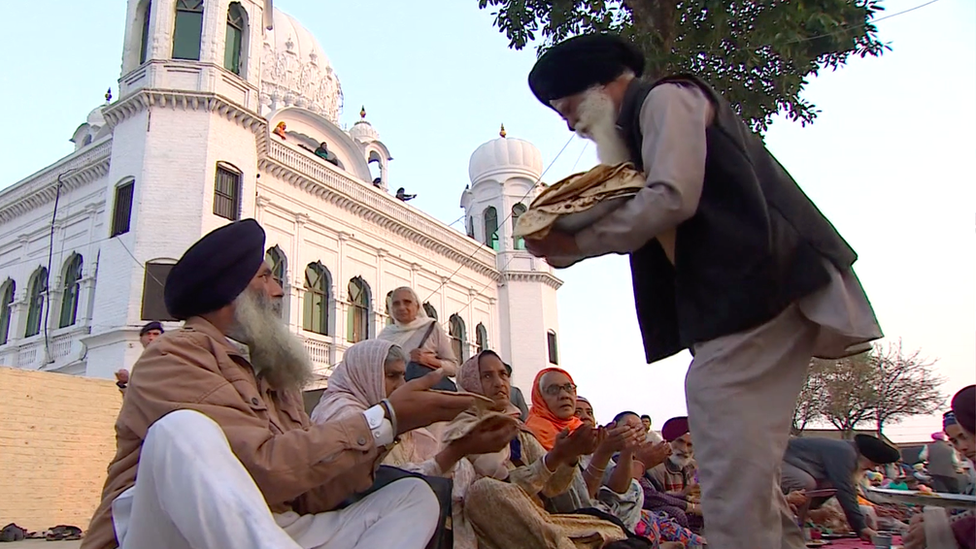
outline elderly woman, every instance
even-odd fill
[[[346,352],[343,360],[329,379],[329,385],[311,415],[312,422],[324,423],[366,410],[380,402],[405,382],[404,374],[408,357],[401,348],[387,341],[377,339],[365,341],[352,346]],[[454,500],[458,499],[457,493],[473,480],[473,471],[469,463],[461,461],[466,455],[496,452],[505,447],[515,436],[517,429],[516,419],[480,423],[476,428],[441,448],[438,440],[424,427],[403,434],[383,459],[383,464],[431,477],[455,477]],[[455,547],[459,549],[476,549],[473,532],[465,529],[463,518],[457,516],[454,522]],[[464,539],[471,539],[472,543],[465,543]]]
[[[590,428],[579,429],[573,434],[560,436],[548,452],[529,430],[523,427],[509,447],[497,453],[468,457],[478,479],[465,491],[464,514],[473,526],[481,547],[496,548],[509,547],[555,549],[590,547],[596,548],[628,537],[623,529],[612,522],[577,512],[582,508],[594,508],[606,514],[613,506],[603,504],[603,488],[599,500],[591,500],[577,467],[582,456],[592,453],[598,440],[598,430]],[[510,402],[511,383],[508,371],[498,355],[490,351],[485,351],[462,364],[458,378],[462,390],[487,396],[493,400],[492,412],[517,417],[519,412]],[[475,415],[466,411],[452,422],[445,433],[444,440],[450,440],[480,419]],[[575,490],[581,492],[567,498],[559,498]],[[571,501],[581,501],[585,503],[574,506]]]
[[[417,365],[416,370],[412,366],[407,373],[407,380],[425,374],[429,370],[442,368],[447,376],[456,376],[458,362],[451,345],[450,339],[436,321],[427,316],[416,294],[412,288],[404,286],[394,290],[386,300],[394,323],[384,328],[377,338],[396,344],[409,354],[409,363]],[[436,389],[450,389],[450,381],[445,379]]]

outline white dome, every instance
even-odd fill
[[[379,140],[379,134],[371,124],[364,120],[362,120],[355,123],[352,128],[349,129],[348,134],[354,139],[363,143],[367,143]]]
[[[266,31],[263,49],[261,79],[261,104],[271,110],[292,106],[300,107],[319,114],[336,124],[342,107],[342,93],[339,80],[323,50],[313,35],[296,20],[275,8],[273,16],[273,30]]]
[[[94,128],[100,128],[105,126],[106,124],[103,114],[104,105],[100,105],[91,111],[88,116],[86,120],[88,125]]]
[[[363,107],[360,112],[361,119],[354,124],[347,132],[352,138],[364,144],[376,141],[379,141],[379,134],[375,129],[366,119],[366,114],[365,107]]]
[[[540,151],[531,143],[521,139],[501,137],[485,143],[478,147],[472,155],[469,162],[469,176],[473,185],[484,179],[500,173],[519,174],[535,180],[540,179],[543,169],[543,165]]]

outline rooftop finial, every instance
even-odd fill
[[[505,138],[507,135],[507,133],[505,129],[504,124],[501,124],[500,130],[499,134],[501,138]]]
[[[112,99],[112,95],[111,88],[108,88],[107,92],[106,92],[104,97],[106,101],[106,103],[110,103]]]
[[[361,119],[365,120],[366,116],[366,113],[365,108],[363,105],[360,112]]]

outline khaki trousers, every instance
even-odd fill
[[[780,488],[780,469],[789,436],[792,413],[806,375],[820,327],[803,316],[794,304],[771,321],[748,331],[719,338],[695,346],[695,356],[686,378],[686,394],[690,425],[702,494],[706,538],[710,549],[772,549],[804,547],[803,538]]]

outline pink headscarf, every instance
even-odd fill
[[[342,360],[328,380],[328,386],[311,415],[311,420],[316,423],[323,423],[363,411],[377,404],[386,397],[385,380],[385,360],[394,344],[386,340],[372,339],[355,344],[346,351]]]

